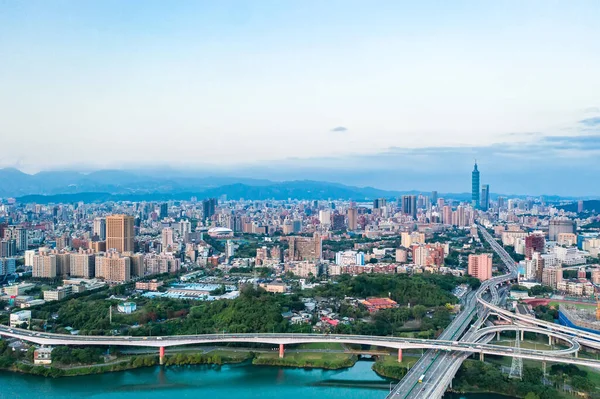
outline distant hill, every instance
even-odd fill
[[[276,182],[264,179],[243,178],[231,176],[202,176],[190,171],[156,170],[103,170],[87,173],[68,171],[47,171],[34,174],[27,174],[12,168],[0,169],[0,198],[16,197],[20,202],[53,203],[121,201],[119,200],[142,201],[151,201],[175,199],[185,200],[195,196],[199,198],[226,196],[230,199],[240,199],[261,200],[268,199],[285,200],[289,198],[322,200],[333,199],[371,200],[375,198],[397,198],[402,195],[411,194],[429,194],[429,192],[410,190],[402,191],[384,190],[371,187],[358,187],[323,181],[303,180]],[[471,193],[440,193],[440,197],[462,201],[470,201]],[[491,196],[496,199],[498,193]]]
[[[583,200],[583,211],[593,211],[600,212],[600,200]],[[558,206],[558,208],[570,212],[578,212],[578,202],[574,202],[572,203],[566,204]]]

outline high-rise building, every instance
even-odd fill
[[[402,211],[405,215],[409,215],[413,217],[413,219],[416,219],[417,213],[417,209],[416,196],[414,195],[404,195],[406,196],[402,196]]]
[[[351,232],[357,229],[358,223],[357,225],[358,219],[358,212],[357,208],[353,207],[349,207],[351,208],[348,208],[348,228]]]
[[[337,231],[342,230],[346,227],[345,218],[343,214],[336,213],[332,215],[331,219],[332,223],[331,228],[333,231]]]
[[[436,191],[432,191],[431,194],[431,204],[437,204],[438,198],[438,192]]]
[[[6,275],[15,273],[16,269],[16,259],[14,258],[0,258],[0,275],[4,276]]]
[[[447,225],[452,225],[452,210],[451,206],[447,205],[444,205],[442,209],[443,209],[442,216],[443,223]]]
[[[16,251],[20,252],[24,251],[28,249],[28,243],[27,230],[24,228],[16,226],[9,226],[4,228],[3,235],[0,239],[4,238],[4,240],[14,240],[16,247]]]
[[[322,257],[322,242],[319,234],[315,233],[313,237],[300,237],[292,236],[288,238],[289,248],[289,259],[292,261],[320,261]]]
[[[164,218],[168,217],[168,205],[167,203],[164,203],[160,204],[160,210],[159,215],[160,219],[164,219]]]
[[[320,210],[319,213],[319,222],[323,225],[330,225],[331,223],[331,211],[327,209],[328,210]]]
[[[91,278],[95,277],[95,256],[92,250],[87,250],[79,249],[79,252],[70,254],[70,274],[72,277]]]
[[[480,208],[481,210],[486,211],[489,209],[490,197],[489,186],[488,184],[484,184],[481,189]]]
[[[169,227],[165,227],[167,228],[163,228],[162,233],[162,241],[161,239],[162,247],[164,252],[171,252],[173,247],[174,242],[173,233],[173,229]]]
[[[505,198],[500,196],[499,196],[497,200],[499,209],[503,209],[505,205]]]
[[[525,255],[526,259],[532,259],[533,254],[534,252],[543,253],[545,246],[545,237],[540,234],[532,234],[525,237]]]
[[[111,251],[104,256],[96,256],[95,261],[95,277],[102,278],[111,283],[123,283],[128,282],[131,278],[131,265],[130,258],[122,255],[115,251]],[[107,230],[110,230],[110,223],[107,217]]]
[[[479,205],[480,201],[480,191],[479,193],[480,185],[480,172],[478,171],[478,167],[476,162],[475,162],[473,171],[472,172],[472,207],[476,209]]]
[[[98,217],[94,219],[93,226],[93,235],[98,237],[99,242],[100,241],[104,241],[106,238],[106,219],[104,218]]]
[[[492,276],[492,254],[486,254],[474,255],[472,254],[468,256],[468,274],[479,279],[481,281],[489,280]]]
[[[373,201],[373,209],[380,209],[385,207],[387,203],[387,200],[384,198],[378,198]]]
[[[16,255],[17,251],[16,240],[10,239],[4,239],[0,241],[0,257],[12,257]]]
[[[205,199],[202,204],[203,206],[203,211],[204,219],[210,219],[215,214],[217,205],[218,205],[217,200],[216,198],[208,198],[210,199]]]
[[[113,215],[106,218],[106,246],[107,250],[114,250],[118,252],[134,252],[134,217],[126,215]]]
[[[39,254],[34,256],[33,258],[32,277],[37,278],[57,278],[56,260],[56,256],[52,254],[45,252],[40,252]]]

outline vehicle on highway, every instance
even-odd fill
[[[419,383],[423,383],[424,377],[425,379],[425,374],[423,374],[419,377],[418,382]]]

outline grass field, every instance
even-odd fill
[[[322,352],[316,353],[302,352],[300,353],[289,353],[285,354],[284,358],[279,358],[278,353],[263,353],[257,354],[253,361],[253,364],[260,365],[284,366],[291,367],[302,367],[317,368],[336,369],[349,367],[353,366],[357,359],[357,357],[350,354],[340,353],[328,353]]]
[[[327,350],[342,350],[344,349],[342,345],[342,344],[334,342],[332,343],[325,342],[323,343],[307,343],[290,346],[291,347],[298,349],[306,349]]]
[[[552,307],[558,308],[561,306],[569,305],[580,309],[590,309],[592,310],[596,308],[596,305],[592,304],[587,305],[587,304],[567,303],[563,303],[554,301],[550,301],[552,302],[549,302],[549,306],[554,306]]]

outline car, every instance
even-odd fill
[[[162,340],[164,338],[160,337],[155,338],[158,340]]]
[[[143,340],[147,340],[148,338],[147,337],[143,337]]]

